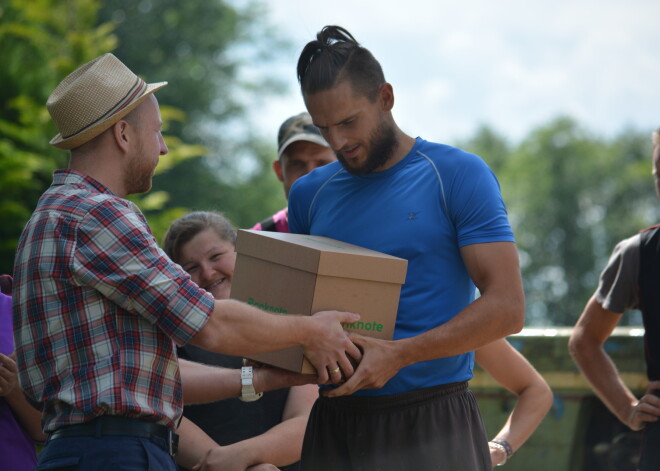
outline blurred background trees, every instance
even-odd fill
[[[131,197],[144,211],[156,236],[160,238],[171,220],[191,210],[220,209],[239,227],[248,227],[286,205],[282,190],[270,167],[276,153],[274,142],[267,142],[246,124],[246,106],[258,95],[279,93],[283,85],[255,72],[254,63],[263,64],[290,50],[290,45],[267,22],[266,2],[211,0],[203,2],[180,2],[173,0],[70,0],[64,3],[56,0],[9,0],[0,5],[0,245],[0,273],[11,273],[16,242],[40,195],[50,183],[53,169],[66,166],[68,154],[47,144],[57,132],[44,106],[48,95],[61,79],[81,64],[105,52],[113,52],[149,82],[166,80],[171,84],[158,92],[170,153],[161,160],[151,193]],[[560,117],[530,132],[521,142],[512,143],[485,126],[463,142],[450,143],[482,156],[498,175],[519,247],[527,300],[527,325],[572,325],[596,285],[598,276],[616,241],[660,220],[660,206],[654,193],[651,171],[651,129],[631,129],[610,140],[591,133],[570,118]]]

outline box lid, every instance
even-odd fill
[[[296,234],[240,229],[238,233],[236,243],[237,254],[242,254],[305,271],[327,276],[334,276],[404,284],[406,275],[407,260],[326,237]]]

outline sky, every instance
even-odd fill
[[[469,0],[455,1],[433,0],[362,0],[323,2],[308,0],[269,0],[269,21],[292,45],[292,50],[270,67],[269,72],[286,83],[290,90],[283,96],[270,96],[262,101],[251,117],[274,143],[278,125],[287,117],[305,109],[294,73],[299,53],[324,25],[335,24],[343,26],[378,59],[395,92],[394,119],[405,133],[434,141],[450,143],[471,137],[480,125],[488,125],[513,143],[522,140],[533,130],[560,116],[571,116],[589,131],[600,137],[613,137],[631,128],[649,132],[660,126],[660,0]]]

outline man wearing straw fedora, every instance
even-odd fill
[[[329,311],[311,317],[275,316],[230,299],[218,301],[191,281],[190,277],[161,251],[137,207],[125,199],[126,195],[148,191],[159,157],[168,151],[162,135],[160,111],[154,93],[167,82],[147,84],[111,54],[106,54],[76,69],[55,88],[46,105],[59,131],[50,144],[71,151],[68,168],[55,171],[52,185],[41,197],[19,240],[14,267],[13,313],[20,382],[27,396],[42,409],[42,424],[49,437],[39,459],[39,469],[174,469],[175,428],[182,409],[182,389],[174,344],[191,344],[222,353],[244,355],[301,345],[319,373],[309,381],[329,382],[328,370],[340,364],[345,373],[353,371],[349,355],[359,359],[360,354],[340,325],[357,321],[357,314]]]

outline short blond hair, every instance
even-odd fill
[[[654,146],[660,146],[660,128],[657,128],[652,134],[652,141]]]

